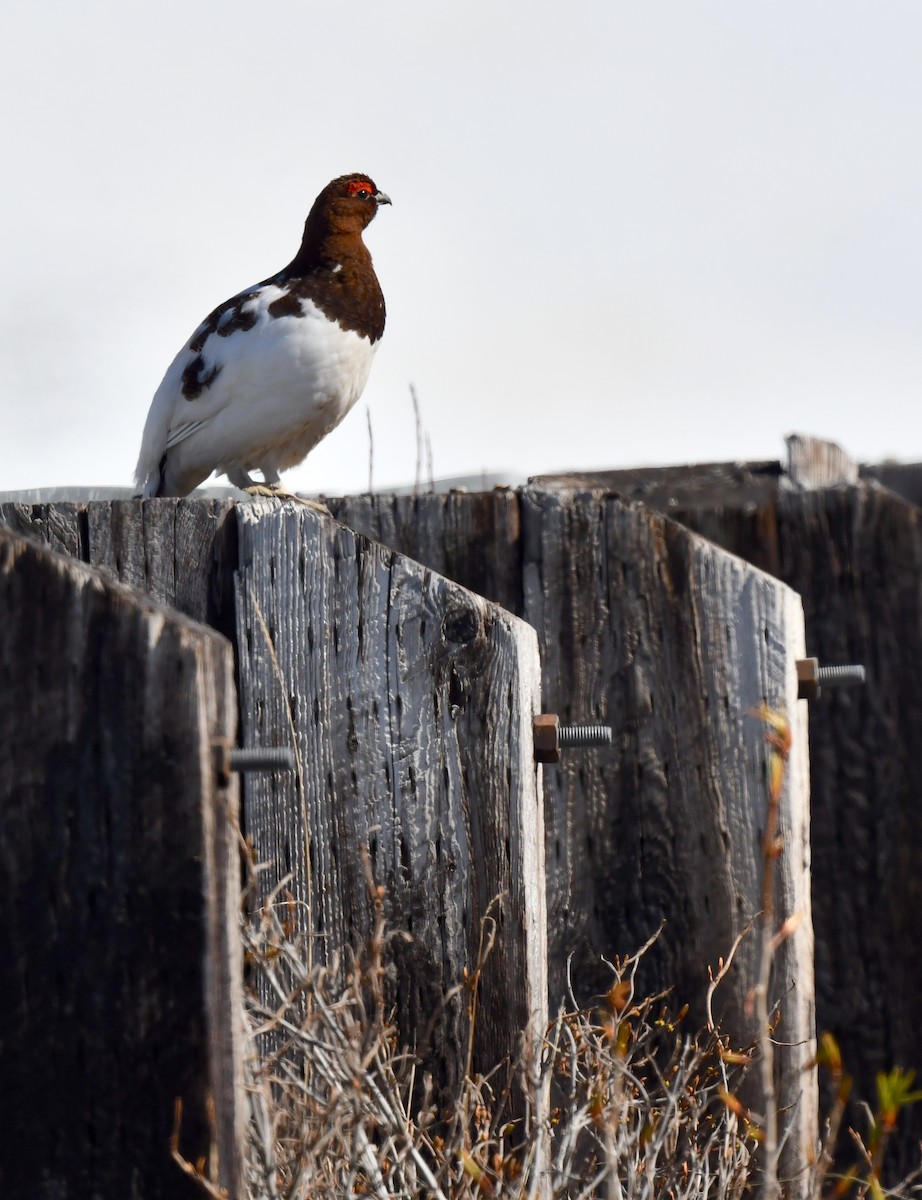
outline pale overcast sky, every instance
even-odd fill
[[[388,326],[365,396],[345,422],[285,482],[306,491],[355,492],[368,487],[366,401],[375,435],[375,487],[414,480],[417,440],[408,385],[417,387],[437,477],[505,468],[521,476],[556,469],[780,456],[782,435],[795,430],[832,437],[862,460],[922,458],[922,6],[918,1],[694,0],[434,4],[413,0],[340,4],[264,1],[8,0],[0,24],[3,189],[0,489],[61,485],[130,485],[150,398],[173,355],[216,303],[290,261],[313,197],[331,177],[365,170],[393,199],[366,233],[388,304]]]

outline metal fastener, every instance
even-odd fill
[[[231,747],[227,739],[221,738],[214,741],[214,748],[216,771],[222,784],[226,786],[231,773],[238,772],[242,773],[284,771],[295,771],[295,759],[292,749],[280,747]]]
[[[612,727],[597,724],[591,725],[561,726],[557,714],[539,714],[534,719],[534,755],[537,763],[555,763],[559,761],[561,748],[611,745],[612,740]]]
[[[809,658],[796,661],[798,685],[798,699],[815,700],[821,693],[821,685],[828,687],[856,686],[865,684],[866,674],[864,666],[855,664],[832,666],[820,666],[817,658]]]

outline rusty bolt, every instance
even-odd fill
[[[829,687],[862,685],[865,681],[865,668],[861,665],[820,666],[817,658],[809,658],[796,661],[799,699],[813,700],[821,695],[821,684]]]
[[[559,761],[561,747],[567,747],[611,745],[612,733],[611,727],[600,725],[561,726],[557,714],[539,714],[534,719],[534,749],[535,761],[541,763],[555,763]]]

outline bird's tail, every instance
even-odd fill
[[[162,496],[166,494],[165,483],[167,460],[167,454],[165,451],[159,461],[152,470],[139,463],[136,475],[136,484],[140,489],[139,498],[144,499]]]

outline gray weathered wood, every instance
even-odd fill
[[[922,463],[891,463],[885,462],[880,464],[865,465],[861,466],[861,478],[869,480],[875,480],[886,488],[917,506],[922,505]]]
[[[237,789],[218,790],[213,765],[212,738],[232,735],[236,719],[231,648],[223,638],[103,579],[98,573],[0,529],[0,812],[0,864],[4,912],[0,927],[3,1027],[0,1043],[0,1188],[4,1196],[69,1197],[105,1196],[190,1197],[200,1194],[169,1157],[176,1098],[184,1102],[181,1146],[190,1158],[219,1156],[221,1178],[232,1194],[240,1194],[241,1057],[237,847],[231,816]]]
[[[327,500],[332,515],[357,531],[425,565],[516,614],[522,613],[521,513],[518,493],[499,487],[491,492],[411,495],[363,495]]]
[[[803,616],[798,599],[790,590],[656,514],[603,493],[546,492],[536,488],[520,493],[521,519],[507,515],[495,536],[513,532],[489,554],[521,564],[521,614],[538,630],[543,663],[543,707],[568,723],[600,721],[614,725],[614,748],[565,753],[560,767],[545,770],[551,999],[564,993],[568,957],[579,994],[585,998],[608,985],[601,957],[635,950],[665,918],[665,930],[647,960],[643,981],[649,989],[674,986],[676,1003],[691,1001],[701,1021],[708,973],[761,906],[762,854],[760,836],[767,804],[763,728],[749,710],[764,702],[787,710],[795,736],[783,817],[787,849],[778,870],[779,912],[803,917],[798,934],[778,951],[776,995],[783,996],[782,1096],[799,1105],[785,1164],[790,1174],[803,1165],[816,1136],[815,1075],[806,1067],[814,1036],[809,871],[806,705],[796,700],[795,659],[803,655]],[[335,509],[343,521],[395,543],[426,563],[437,562],[469,587],[480,567],[463,550],[463,530],[477,540],[485,497],[460,495],[428,498],[346,498]],[[726,1026],[742,1042],[754,1033],[745,998],[754,980],[756,945],[748,938],[721,993]],[[780,471],[769,465],[752,472],[761,488]],[[512,598],[519,589],[509,579],[502,588]],[[704,489],[720,486],[716,471]],[[447,524],[457,549],[448,550]]]
[[[47,547],[83,561],[87,559],[86,542],[86,504],[71,502],[26,504],[20,502],[6,501],[0,503],[0,523],[17,532],[39,541]]]
[[[209,624],[225,633],[233,629],[231,576],[235,559],[235,522],[226,521],[235,504],[230,500],[118,500],[29,505],[10,502],[0,503],[0,523],[105,571],[110,577],[147,593],[197,621]]]
[[[337,515],[520,611],[538,630],[545,653],[545,706],[576,722],[602,717],[616,726],[616,749],[568,757],[550,785],[547,848],[550,863],[552,997],[562,993],[567,954],[574,949],[576,989],[584,996],[607,980],[598,956],[634,950],[665,915],[668,927],[645,965],[648,986],[677,985],[677,1003],[690,999],[700,1019],[708,965],[714,965],[757,904],[762,858],[757,826],[765,804],[763,731],[748,706],[787,701],[796,726],[792,661],[803,651],[796,600],[784,589],[636,505],[600,494],[547,496],[537,489],[521,495],[356,498],[331,503]],[[368,904],[356,848],[367,842],[400,913],[425,924],[401,975],[405,1029],[411,1028],[474,953],[476,926],[496,883],[476,876],[477,851],[505,845],[502,829],[478,833],[482,805],[472,804],[491,761],[475,759],[482,735],[474,714],[490,710],[495,637],[509,618],[481,622],[446,584],[304,511],[240,506],[238,612],[245,709],[256,719],[244,728],[246,740],[276,740],[293,722],[304,791],[286,791],[284,777],[253,783],[248,821],[263,840],[259,855],[314,874],[302,897],[329,945],[367,928]],[[789,851],[782,860],[780,909],[805,914],[799,933],[778,954],[779,979],[796,983],[784,1000],[785,1036],[796,1048],[782,1054],[782,1093],[790,1097],[812,1033],[802,740],[797,740],[784,819]],[[751,942],[746,943],[722,993],[730,1027],[740,1041],[751,1031],[743,1002],[751,977]],[[464,1019],[460,1001],[437,1029],[448,1076],[459,1069]],[[463,906],[439,900],[432,946],[432,879],[457,876],[454,895],[474,894],[466,929]],[[809,1072],[789,1162],[804,1154],[815,1122]],[[505,1017],[507,1032],[529,1011],[541,966],[534,964]],[[778,466],[750,472],[773,505]],[[529,860],[510,834],[509,868],[513,875]],[[478,1049],[478,1062],[486,1063],[508,1034]],[[287,838],[278,826],[277,804],[290,814]],[[301,674],[310,684],[304,694],[289,681]],[[334,880],[329,895],[318,894],[320,878]],[[442,735],[428,744],[422,732],[432,726]],[[445,626],[445,604],[461,615]]]
[[[87,505],[88,561],[109,571],[116,579],[145,591],[189,617],[228,632],[232,629],[230,574],[234,558],[233,536],[235,525],[226,521],[234,506],[231,500],[181,500],[119,501]]]
[[[32,525],[31,533],[43,537],[60,526],[80,531],[80,538],[70,536],[70,546],[91,562],[104,568],[117,578],[149,591],[152,595],[198,618],[207,620],[232,633],[232,601],[226,593],[236,561],[237,522],[226,519],[232,505],[227,501],[150,501],[143,503],[117,500],[65,507],[65,519],[58,518],[48,523],[43,510],[31,509],[43,520]],[[522,1026],[537,994],[545,995],[539,981],[545,977],[543,918],[534,904],[542,904],[539,867],[527,843],[512,846],[513,862],[497,867],[494,881],[492,855],[487,854],[483,872],[472,877],[477,887],[485,889],[469,912],[452,915],[478,922],[493,893],[485,894],[492,886],[497,893],[510,883],[505,874],[524,870],[527,884],[512,878],[515,888],[528,886],[528,897],[514,894],[509,901],[520,918],[526,912],[529,924],[528,937],[519,949],[531,957],[527,972],[516,975],[516,986],[523,988],[528,1003],[514,1003],[501,1018],[505,1054],[511,1047],[511,1032],[517,1019]],[[486,623],[495,630],[489,654],[497,657],[501,666],[494,684],[501,694],[507,671],[524,672],[515,704],[508,729],[498,717],[489,728],[500,738],[507,730],[513,738],[513,765],[501,771],[514,781],[515,802],[525,806],[528,789],[536,796],[530,745],[530,729],[524,732],[515,724],[530,705],[533,710],[538,699],[527,690],[537,686],[537,668],[533,666],[531,678],[524,666],[533,648],[528,632],[512,621],[506,629],[502,618],[492,621]],[[495,504],[485,505],[481,543],[473,550],[459,534],[454,543],[457,553],[464,553],[470,562],[478,562],[484,580],[495,570],[504,578],[513,578],[520,587],[517,565],[503,549],[500,556],[493,558],[492,545],[502,546],[502,540],[486,537],[493,527],[518,514],[518,504],[497,491]],[[340,934],[347,926],[356,938],[361,928],[368,932],[368,910],[359,858],[352,854],[358,843],[339,839],[332,843],[320,839],[314,848],[318,855],[352,857],[345,868],[355,886],[343,893],[349,904],[359,903],[362,911],[328,916],[326,924]],[[438,993],[441,985],[451,975],[452,985],[460,980],[465,968],[473,969],[473,959],[455,956],[444,961],[439,974],[426,980],[427,996],[417,998],[420,1013]],[[433,852],[441,856],[443,840],[446,846],[445,872],[450,874],[460,869],[449,844],[452,836],[469,838],[471,830],[443,831],[436,820]],[[467,781],[452,780],[452,787],[460,786],[466,803],[487,787],[481,772],[487,765],[478,759],[477,771],[466,765]],[[298,839],[290,834],[280,840],[281,862],[306,869],[307,864],[298,857]],[[0,518],[15,519],[28,528],[28,510],[22,506],[8,506],[0,511]],[[479,926],[463,929],[452,944],[452,953],[479,937]],[[439,624],[438,606],[444,598],[433,585],[430,589],[432,632]],[[378,776],[370,784],[377,804],[385,803],[387,779]],[[447,646],[445,671],[455,657],[459,662],[469,653],[462,648]],[[485,815],[482,826],[475,820],[472,833],[489,839],[494,834]],[[407,916],[418,922],[429,917],[424,908],[408,903]],[[491,1017],[489,1006],[478,1022],[487,1045]],[[524,807],[520,815],[512,814],[513,825],[521,815],[526,835],[538,811],[529,816]],[[477,699],[486,701],[490,681],[477,679]],[[484,846],[461,846],[465,862],[471,854],[483,856]],[[514,940],[523,932],[512,923],[502,936]],[[422,791],[432,786],[424,771],[414,785]],[[338,588],[334,577],[325,601],[331,605]],[[492,749],[498,759],[505,759],[504,747],[498,742]],[[366,654],[365,671],[374,670],[370,648]],[[420,769],[411,761],[407,769],[414,781]],[[395,919],[400,923],[404,912],[395,900]],[[428,900],[428,893],[417,884],[418,900]],[[459,730],[474,719],[470,713],[457,724]],[[451,770],[461,770],[457,748]],[[318,629],[324,627],[325,614],[316,613]],[[363,565],[375,556],[364,552],[359,556]],[[240,514],[256,511],[247,505],[241,505]],[[521,770],[528,772],[523,783],[517,782]],[[449,679],[452,689],[459,685],[454,674]],[[441,872],[442,864],[436,860],[432,869]],[[456,1008],[464,1009],[463,998],[457,999]],[[546,1012],[545,998],[536,1012]],[[332,891],[325,903],[336,904]],[[510,835],[513,841],[521,835],[514,829]],[[420,841],[416,852],[422,855],[425,849]],[[510,950],[506,961],[517,961]],[[423,721],[424,713],[418,713],[413,719]],[[404,694],[397,703],[410,703]],[[296,848],[289,853],[281,842]],[[491,1045],[498,1045],[499,1032]],[[381,736],[390,736],[388,727]],[[245,636],[252,640],[251,628]],[[375,643],[375,653],[383,647]],[[441,785],[434,790],[439,797]],[[272,736],[277,740],[279,729]]]
[[[817,1003],[822,1027],[831,1029],[840,1041],[846,1067],[855,1077],[856,1096],[874,1102],[877,1072],[922,1064],[922,1028],[917,1015],[922,988],[922,960],[918,952],[918,915],[922,909],[922,764],[918,751],[922,718],[919,665],[922,660],[922,511],[875,484],[779,497],[777,536],[781,576],[803,595],[810,653],[829,664],[856,662],[866,665],[867,685],[853,690],[827,690],[811,707],[814,897],[817,943]],[[893,1179],[918,1166],[922,1113],[917,1104],[901,1116],[897,1142],[888,1155]]]
[[[614,748],[564,756],[559,770],[545,773],[551,981],[560,988],[568,954],[584,993],[604,987],[607,977],[598,955],[621,953],[644,942],[664,919],[666,924],[641,973],[646,990],[674,987],[676,1000],[692,1003],[694,1019],[701,1020],[707,968],[715,966],[761,909],[764,862],[761,846],[767,803],[765,729],[752,713],[761,704],[786,712],[794,737],[782,815],[785,849],[776,869],[780,916],[799,915],[798,933],[778,950],[774,994],[782,1009],[778,1039],[789,1046],[781,1064],[783,1105],[799,1105],[796,1136],[788,1148],[792,1166],[816,1140],[815,1076],[807,1068],[814,1039],[806,705],[796,699],[795,659],[803,656],[803,617],[799,600],[788,588],[644,507],[601,494],[527,490],[523,497],[525,612],[541,639],[545,705],[568,723],[594,719],[614,726]],[[756,978],[757,939],[746,937],[718,1001],[727,1028],[747,1041],[755,1032],[746,997]]]
[[[855,1096],[874,1102],[877,1072],[922,1064],[922,1027],[917,1018],[917,998],[922,992],[922,960],[917,952],[917,914],[922,908],[922,763],[917,752],[922,712],[917,666],[922,659],[922,515],[917,506],[873,482],[875,473],[913,500],[918,476],[914,468],[864,468],[865,484],[803,491],[787,486],[781,473],[758,464],[662,468],[647,473],[644,499],[734,553],[769,570],[802,595],[809,653],[829,665],[854,661],[867,666],[867,685],[855,690],[826,690],[810,709],[813,903],[818,1027],[832,1031],[841,1044],[846,1068],[855,1078]],[[916,1166],[922,1129],[922,1108],[916,1105],[904,1112],[887,1156],[893,1180]],[[626,471],[607,474],[606,485],[627,491],[634,483]],[[866,1118],[855,1108],[848,1118],[863,1130]]]
[[[541,1030],[547,1013],[546,942],[542,818],[530,725],[540,697],[535,633],[509,614],[426,569],[300,506],[239,506],[238,637],[243,736],[247,744],[293,744],[298,754],[299,776],[250,777],[245,788],[246,825],[260,859],[276,864],[265,885],[271,887],[277,872],[294,871],[291,887],[303,906],[304,926],[317,934],[316,952],[362,941],[372,923],[360,849],[367,846],[376,882],[384,885],[392,927],[411,933],[410,944],[396,943],[398,1018],[402,1033],[429,1061],[441,1082],[451,1086],[466,1069],[470,997],[465,989],[443,1000],[477,965],[484,921],[495,920],[496,946],[483,967],[474,1037],[474,1068],[485,1071],[508,1054],[525,1025]]]
[[[783,488],[765,504],[765,520],[757,525],[736,517],[751,503],[748,490],[724,495],[721,512],[684,501],[673,510],[679,518],[746,558],[774,557],[776,574],[803,596],[809,653],[827,664],[857,662],[867,666],[867,684],[858,690],[826,691],[811,707],[812,854],[818,1026],[836,1034],[859,1098],[874,1102],[877,1072],[922,1063],[922,1034],[916,1002],[922,991],[922,961],[917,952],[917,914],[922,908],[922,766],[917,751],[922,712],[917,666],[922,659],[922,514],[917,507],[870,481],[862,485],[801,492]],[[922,1113],[916,1106],[904,1112],[888,1158],[894,1180],[917,1165]],[[849,1118],[863,1129],[864,1117],[856,1110]]]

